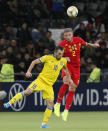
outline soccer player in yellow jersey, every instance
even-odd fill
[[[15,95],[9,102],[4,104],[5,109],[6,108],[8,108],[15,102],[16,102],[24,96],[24,95],[27,96],[36,91],[41,91],[43,95],[43,99],[45,99],[47,104],[47,107],[45,111],[43,121],[41,127],[44,128],[48,128],[47,124],[48,120],[51,116],[54,104],[54,94],[53,87],[52,87],[55,82],[56,81],[61,69],[63,68],[68,77],[69,80],[71,80],[71,78],[67,68],[67,61],[66,59],[62,57],[64,52],[64,51],[63,47],[59,46],[55,48],[54,53],[53,55],[47,55],[33,61],[32,62],[26,74],[26,77],[30,77],[32,76],[31,72],[35,64],[44,63],[44,66],[42,71],[39,75],[38,78],[31,83],[26,90]]]

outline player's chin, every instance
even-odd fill
[[[62,58],[60,57],[55,58],[58,60],[59,60]]]
[[[68,42],[71,42],[71,39],[67,39]]]

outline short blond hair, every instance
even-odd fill
[[[73,32],[72,29],[73,28],[66,28],[63,33],[69,32]]]

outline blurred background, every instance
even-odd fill
[[[0,0],[0,73],[0,82],[23,81],[30,81],[36,78],[37,74],[41,72],[43,65],[36,65],[32,72],[33,73],[33,77],[29,79],[25,79],[25,74],[32,60],[39,58],[43,55],[47,55],[53,52],[54,48],[59,42],[63,40],[63,30],[68,27],[72,28],[75,36],[82,37],[85,41],[93,43],[99,43],[101,47],[97,49],[85,48],[81,48],[81,75],[80,82],[86,82],[90,74],[93,69],[93,64],[100,69],[100,81],[106,82],[108,78],[108,13],[107,15],[108,9],[108,1],[104,0],[79,0],[81,1],[75,0]],[[66,9],[72,5],[77,6],[79,13],[77,17],[73,19],[69,18],[66,13]],[[58,81],[62,80],[60,75]]]

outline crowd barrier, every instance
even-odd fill
[[[108,83],[80,83],[79,87],[77,89],[75,94],[73,103],[71,107],[70,111],[107,111],[108,109]],[[0,90],[4,90],[7,92],[7,96],[2,102],[1,111],[5,112],[8,111],[44,111],[46,107],[46,103],[42,98],[42,93],[40,92],[37,93],[37,92],[29,96],[25,97],[12,105],[12,107],[8,109],[4,109],[3,104],[4,103],[8,101],[17,93],[22,91],[27,88],[27,86],[31,83],[29,82],[13,82],[11,83],[1,83]],[[62,82],[57,82],[54,84],[55,100],[56,102],[58,92],[60,87],[62,84]],[[66,96],[65,95],[61,104],[61,110],[63,110],[65,105]]]

